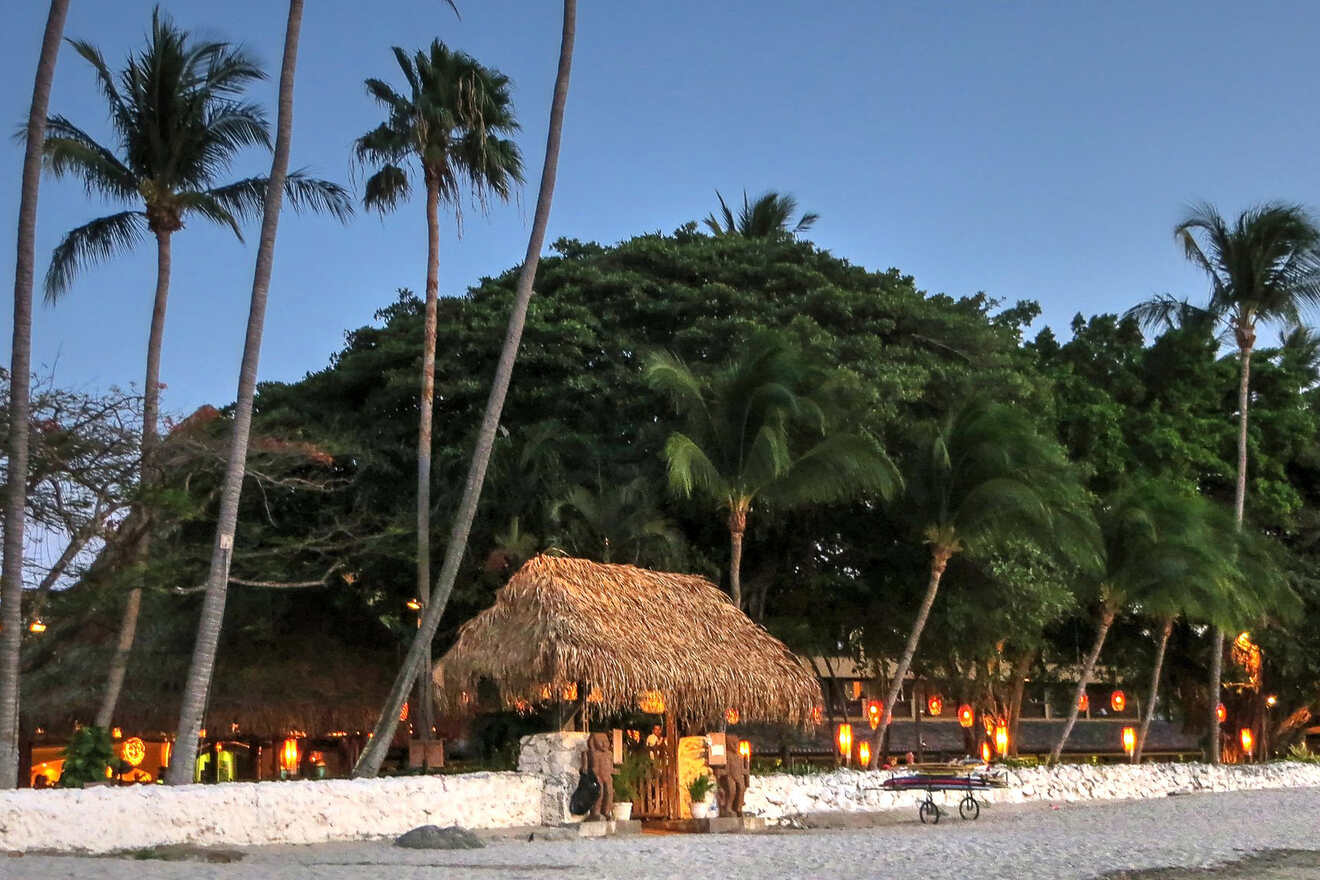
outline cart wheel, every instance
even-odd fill
[[[962,819],[967,820],[974,820],[979,817],[980,809],[979,803],[974,797],[969,794],[962,799],[959,805],[959,814]]]
[[[933,801],[928,800],[922,802],[919,808],[919,818],[923,824],[938,824],[940,817],[940,810]]]

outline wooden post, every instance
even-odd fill
[[[667,766],[665,783],[666,807],[667,817],[671,819],[681,819],[681,807],[679,795],[678,760],[678,739],[676,717],[672,708],[665,706],[664,746],[667,758]]]

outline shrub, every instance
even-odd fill
[[[118,764],[109,732],[102,727],[86,726],[78,729],[63,753],[64,764],[58,783],[60,787],[82,788],[86,783],[106,780],[106,769]]]

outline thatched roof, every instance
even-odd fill
[[[546,703],[581,681],[588,685],[588,706],[596,716],[636,710],[640,694],[656,690],[680,718],[695,724],[716,724],[731,707],[744,719],[806,724],[822,698],[817,679],[787,647],[749,619],[714,584],[699,576],[649,571],[638,567],[543,555],[530,559],[496,595],[495,604],[462,626],[456,643],[435,668],[435,681],[448,705],[460,708],[464,694],[474,695],[481,679],[493,680],[507,705]]]

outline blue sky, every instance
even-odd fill
[[[1040,300],[1046,322],[1063,330],[1074,313],[1118,310],[1157,291],[1200,297],[1205,283],[1183,263],[1169,233],[1187,202],[1208,198],[1228,214],[1263,198],[1320,203],[1320,120],[1311,101],[1319,73],[1320,6],[1312,3],[952,2],[938,4],[767,0],[626,4],[583,1],[551,234],[612,242],[643,231],[669,230],[712,209],[715,191],[780,189],[822,215],[811,238],[840,256],[871,268],[899,267],[928,291]],[[448,224],[442,238],[441,291],[452,294],[520,259],[535,195],[557,47],[559,6],[552,0],[461,0],[461,22],[439,0],[321,1],[308,5],[297,81],[294,163],[349,183],[349,145],[381,117],[361,88],[367,75],[399,80],[389,46],[419,47],[436,36],[512,76],[530,174],[523,200],[482,217],[469,210],[461,241]],[[366,323],[400,286],[423,289],[425,229],[421,205],[414,201],[387,218],[361,214],[346,229],[327,219],[287,214],[281,222],[261,377],[288,381],[323,366],[346,330]],[[173,282],[162,371],[167,409],[177,413],[233,398],[254,251],[197,220],[175,239]],[[62,303],[36,311],[35,361],[77,387],[140,383],[154,272],[153,249],[147,248],[83,275]],[[273,74],[253,95],[272,105],[285,15],[280,3],[241,0],[220,4],[179,0],[165,7],[186,28],[247,43]],[[8,8],[0,49],[0,121],[18,122],[26,112],[46,4],[32,0]],[[66,34],[96,42],[114,66],[143,39],[151,3],[75,1]],[[67,182],[44,182],[38,231],[39,275],[63,231],[108,211]],[[104,137],[105,115],[86,64],[66,49],[60,59],[51,108]],[[20,148],[0,141],[0,262],[12,267]],[[253,153],[233,173],[265,172],[269,158]],[[6,364],[10,331],[8,306],[2,312]]]

